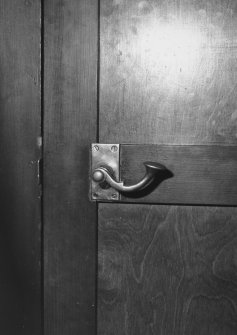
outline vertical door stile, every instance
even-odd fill
[[[47,0],[44,7],[45,23],[45,92],[44,102],[45,106],[44,127],[44,312],[45,318],[44,335],[87,334],[94,334],[96,330],[95,320],[96,248],[96,205],[89,201],[89,155],[90,143],[97,141],[97,96],[98,10],[97,1],[91,0],[72,0],[68,1],[54,0]]]

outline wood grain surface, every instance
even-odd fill
[[[236,0],[207,0],[203,1],[189,0],[151,0],[147,1],[101,0],[101,32],[100,129],[100,141],[106,143],[163,144],[237,144],[237,101],[236,97],[237,45],[237,5]]]
[[[1,0],[0,5],[0,142],[1,157],[0,162],[0,202],[1,206],[0,245],[0,333],[6,335],[36,335],[41,334],[41,270],[40,266],[41,256],[40,243],[41,236],[40,191],[37,175],[37,163],[41,155],[40,142],[36,139],[41,135],[40,124],[41,111],[40,103],[40,1]]]
[[[123,197],[122,201],[137,202],[155,202],[156,206],[131,204],[99,204],[99,270],[98,293],[98,335],[231,335],[237,333],[236,256],[237,210],[230,207],[206,207],[207,204],[236,204],[236,172],[237,116],[236,94],[237,62],[237,4],[235,0],[210,0],[204,1],[188,0],[148,1],[101,0],[100,20],[101,24],[100,101],[100,143],[134,144],[134,146],[122,146],[122,180],[126,180],[128,184],[139,180],[144,172],[142,164],[146,159],[165,164],[174,173],[174,177],[166,180],[152,194],[142,198],[128,199]],[[161,145],[202,145],[202,148],[182,147],[157,149]],[[170,203],[170,199],[181,206],[164,206],[157,203]],[[201,206],[183,206],[193,201]]]
[[[234,335],[237,331],[237,275],[236,268],[237,236],[237,208],[231,208],[170,206],[159,206],[128,204],[99,204],[99,270],[98,335],[152,335]]]
[[[157,182],[146,190],[132,195],[122,195],[122,201],[128,202],[177,204],[220,205],[237,205],[237,150],[235,146],[214,146],[203,145],[199,146],[187,145],[182,146],[148,145],[121,145],[121,180],[126,181],[126,185],[132,185],[139,181],[145,173],[143,162],[148,161],[154,161],[162,164],[172,173],[157,175]]]
[[[96,205],[89,202],[88,195],[89,159],[90,143],[96,141],[97,85],[97,39],[98,13],[97,2],[92,0],[73,0],[67,1],[51,0],[45,2],[45,79],[44,160],[44,255],[45,259],[44,274],[45,301],[44,305],[45,319],[44,335],[62,335],[95,334],[95,296],[96,274]]]

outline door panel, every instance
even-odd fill
[[[237,65],[236,53],[237,43],[237,4],[235,0],[209,0],[205,1],[185,0],[153,0],[147,1],[101,0],[101,24],[100,117],[100,139],[101,143],[180,144],[237,144],[237,101],[236,97]]]
[[[174,170],[174,176],[164,182],[152,193],[142,198],[121,198],[131,204],[99,204],[98,311],[98,333],[105,335],[161,334],[165,335],[214,334],[228,335],[237,333],[236,294],[236,266],[235,262],[237,213],[235,208],[222,205],[236,205],[236,178],[237,162],[236,158],[237,130],[236,80],[237,76],[237,5],[235,0],[181,1],[172,0],[168,1],[113,1],[101,0],[100,21],[100,44],[99,139],[101,143],[124,143],[133,145],[122,145],[121,179],[131,183],[139,179],[143,171],[142,161],[150,160],[159,162]],[[160,145],[180,145],[177,147],[161,147]],[[207,204],[216,204],[220,207],[208,207]],[[185,206],[185,204],[195,204],[199,206]]]
[[[193,335],[213,335],[236,334],[237,330],[236,316],[237,296],[236,286],[237,282],[236,262],[237,242],[237,208],[198,207],[176,206],[159,206],[128,204],[99,204],[99,278],[98,301],[98,334],[131,335],[158,334]]]

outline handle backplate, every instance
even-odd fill
[[[127,184],[120,180],[120,144],[100,144],[96,143],[92,144],[91,153],[92,151],[91,171],[91,200],[108,201],[117,201],[121,199],[121,195],[136,197],[143,196],[148,192],[149,193],[164,180],[171,177],[172,173],[162,164],[154,162],[143,162],[146,171],[144,176],[137,182],[131,185]]]
[[[120,176],[119,174],[120,154],[120,144],[109,144],[93,143],[91,147],[91,170],[90,174],[92,175],[94,171],[102,166],[110,166],[110,172],[115,180],[119,180]],[[92,177],[91,179],[91,183],[90,196],[91,200],[110,201],[118,201],[120,198],[120,193],[115,189],[105,184],[107,183],[100,183],[96,182]]]

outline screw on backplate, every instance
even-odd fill
[[[95,151],[98,151],[99,150],[99,146],[97,145],[95,145],[94,148]]]
[[[116,152],[118,149],[118,147],[114,145],[111,147],[111,151],[114,152]]]

